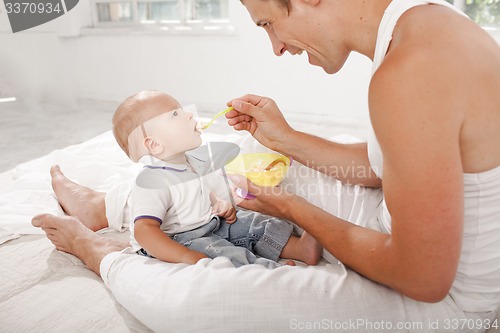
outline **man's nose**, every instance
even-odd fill
[[[281,56],[285,53],[286,49],[286,44],[284,43],[280,40],[277,37],[273,32],[268,32],[269,36],[270,39],[272,44],[273,50],[276,56]]]

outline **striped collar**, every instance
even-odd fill
[[[144,168],[155,169],[160,169],[172,171],[177,172],[184,172],[188,171],[188,166],[185,164],[176,164],[167,162],[157,158],[151,155],[146,155],[141,157],[139,161],[140,163],[144,164]],[[201,168],[205,161],[190,155],[186,153],[186,159],[189,164],[197,171]]]

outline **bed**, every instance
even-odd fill
[[[51,189],[49,171],[50,166],[57,163],[69,178],[81,184],[99,191],[106,191],[116,182],[133,178],[139,167],[131,163],[117,146],[109,131],[83,143],[54,151],[43,157],[19,165],[10,171],[0,174],[0,254],[2,264],[0,268],[0,332],[148,332],[152,331],[117,302],[98,276],[86,268],[80,260],[71,255],[57,251],[40,230],[31,226],[31,217],[38,213],[64,214]],[[318,206],[326,208],[332,213],[352,221],[366,219],[365,212],[373,212],[381,198],[381,193],[374,192],[372,201],[347,201],[336,207],[328,204],[329,196],[307,194],[304,187],[297,186],[297,174],[302,176],[301,185],[310,181],[318,181],[317,174],[309,180],[298,172],[302,166],[296,164],[286,181],[295,185],[298,193],[306,197]],[[341,278],[349,271],[326,252],[319,268],[314,268],[311,274],[323,275],[327,272]],[[244,152],[265,150],[250,137],[235,135],[221,137],[207,134],[203,141],[223,140],[238,143]],[[128,240],[128,232],[119,232],[104,230],[103,236]],[[322,185],[332,188],[332,194],[341,185],[331,179],[319,178]],[[346,212],[357,205],[359,214],[346,216]],[[336,139],[343,141],[352,141],[353,137],[345,136]],[[366,304],[376,306],[376,300],[366,300]],[[341,200],[340,195],[334,200]]]

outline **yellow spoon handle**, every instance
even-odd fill
[[[211,120],[211,121],[203,126],[202,129],[206,129],[219,117],[227,113],[232,110],[233,110],[233,107],[228,107],[228,108],[216,114]]]

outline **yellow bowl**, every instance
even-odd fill
[[[243,154],[236,157],[235,159],[225,166],[225,169],[228,174],[236,174],[243,175],[257,185],[262,186],[277,186],[282,182],[288,171],[291,162],[290,158],[280,154],[274,153],[252,153],[248,154]],[[276,164],[269,170],[263,170],[271,163],[276,160],[280,162]]]

